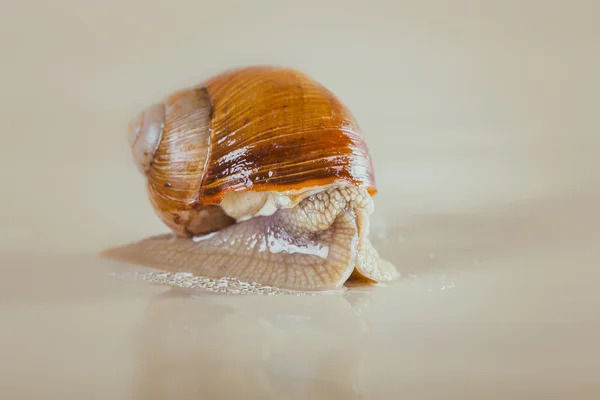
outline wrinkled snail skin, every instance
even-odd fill
[[[371,159],[357,123],[351,113],[330,91],[298,71],[274,67],[248,67],[220,74],[193,88],[177,92],[139,114],[129,125],[129,141],[139,170],[146,175],[150,201],[159,217],[176,234],[150,238],[120,249],[120,254],[130,261],[175,272],[188,272],[207,277],[229,277],[293,290],[323,290],[339,288],[351,275],[377,282],[387,282],[399,276],[394,267],[379,256],[369,240],[369,216],[374,211],[372,196],[377,192]]]

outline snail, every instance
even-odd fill
[[[133,160],[146,179],[148,197],[157,215],[174,233],[149,238],[127,247],[138,263],[170,271],[185,272],[207,277],[227,277],[285,289],[315,291],[341,288],[350,277],[377,283],[388,282],[399,276],[393,265],[380,257],[369,240],[369,217],[374,210],[372,198],[377,192],[372,162],[366,144],[355,118],[349,110],[333,93],[304,73],[290,68],[270,66],[249,66],[222,72],[195,86],[172,93],[161,102],[148,107],[129,123],[128,131]]]

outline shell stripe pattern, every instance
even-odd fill
[[[305,75],[295,70],[273,67],[250,67],[217,75],[201,86],[207,90],[212,106],[208,160],[203,176],[198,199],[201,204],[218,204],[229,191],[284,191],[329,184],[339,181],[344,181],[365,186],[372,196],[377,192],[371,159],[357,123],[350,111],[328,90]]]

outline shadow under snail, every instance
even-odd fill
[[[379,283],[390,281],[398,276],[396,268],[380,257],[369,240],[369,216],[374,210],[372,197],[377,192],[371,159],[355,118],[332,92],[299,71],[282,67],[252,66],[223,72],[194,87],[176,92],[140,113],[129,125],[129,140],[137,167],[146,177],[150,201],[158,216],[175,234],[152,237],[124,247],[129,261],[174,272],[187,272],[206,277],[226,277],[292,290],[315,291],[340,288],[350,277]]]

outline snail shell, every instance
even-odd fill
[[[294,289],[315,290],[339,287],[352,274],[380,282],[392,279],[397,275],[394,268],[379,257],[368,240],[368,217],[373,211],[372,197],[377,192],[371,158],[355,118],[333,93],[300,71],[280,67],[258,66],[238,69],[219,74],[200,85],[171,94],[162,102],[151,106],[137,116],[129,125],[129,138],[133,156],[140,171],[146,175],[150,201],[159,217],[178,237],[167,240],[163,237],[140,242],[143,263],[212,276],[226,276]]]

